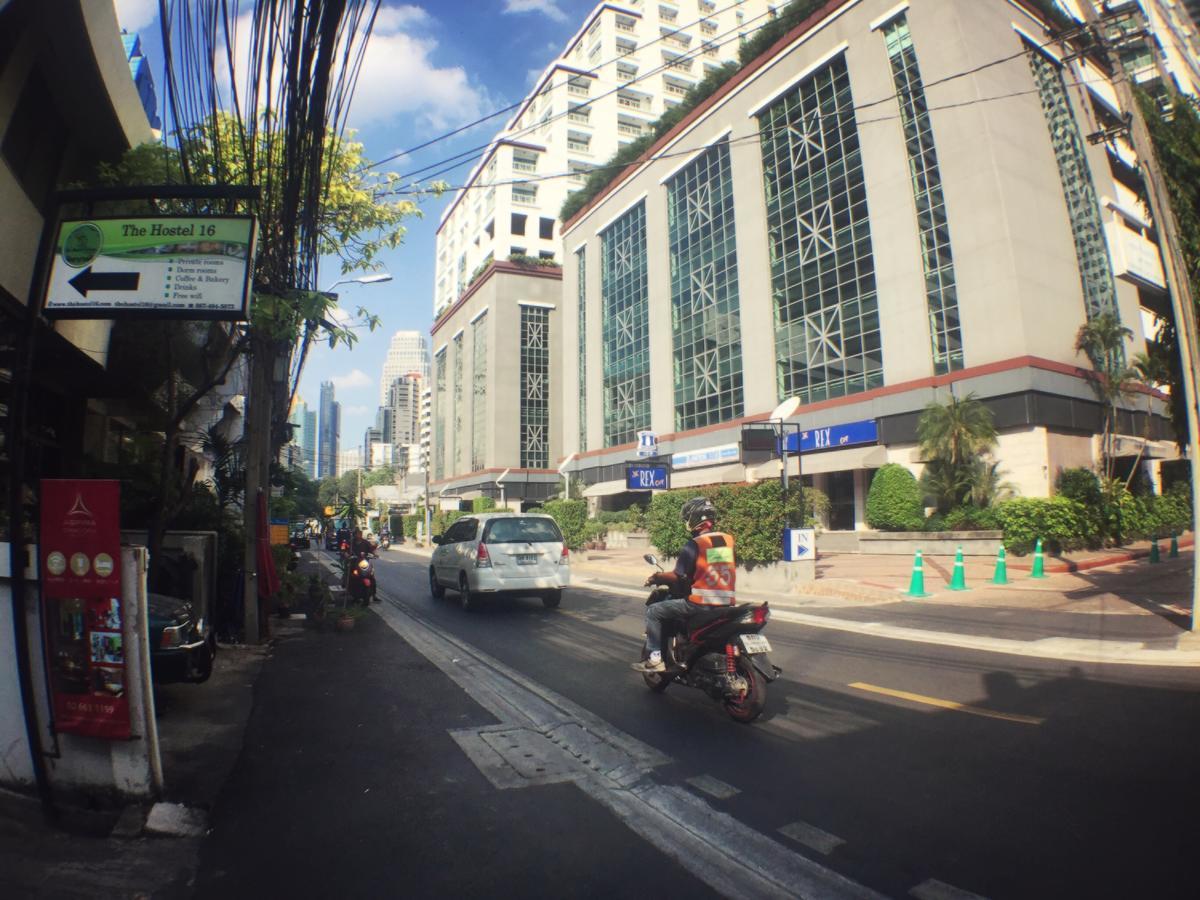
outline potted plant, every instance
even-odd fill
[[[338,609],[334,622],[335,626],[335,630],[342,632],[352,630],[355,626],[355,622],[366,612],[365,608],[357,605],[348,605]]]

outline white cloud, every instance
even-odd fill
[[[376,15],[373,32],[377,34],[382,33],[391,33],[408,29],[416,26],[429,25],[432,20],[428,13],[422,8],[412,5],[397,6],[382,6]]]
[[[159,9],[158,0],[115,0],[115,9],[120,26],[128,31],[138,31],[150,25],[156,21]]]
[[[356,368],[347,374],[332,377],[331,380],[335,387],[341,390],[346,390],[371,387],[374,383],[373,379],[361,370]]]
[[[566,13],[557,7],[556,0],[506,0],[504,13],[539,12],[556,21],[565,21],[567,17]]]

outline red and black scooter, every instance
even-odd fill
[[[766,700],[766,686],[783,672],[769,661],[770,644],[760,633],[770,619],[768,604],[764,602],[700,609],[686,619],[668,621],[664,627],[662,654],[666,671],[642,674],[651,691],[663,692],[672,682],[699,689],[722,704],[730,718],[747,724],[761,716]],[[646,606],[671,598],[670,589],[656,584],[646,602]],[[643,559],[662,570],[654,554],[646,554]],[[643,643],[643,660],[649,655]]]

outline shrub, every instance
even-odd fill
[[[472,499],[472,513],[481,513],[495,510],[497,505],[495,499],[490,497],[483,496]]]
[[[564,541],[570,549],[579,549],[586,539],[585,527],[587,523],[587,503],[583,500],[549,500],[538,511],[552,516],[562,532]]]
[[[1000,527],[998,518],[994,508],[980,508],[973,506],[967,505],[954,508],[941,517],[933,516],[926,523],[926,530],[934,531],[979,530],[992,530]],[[938,527],[934,527],[935,520],[941,518]]]
[[[1100,507],[1102,500],[1101,486],[1098,478],[1092,470],[1083,467],[1061,470],[1056,482],[1056,491],[1061,495],[1093,507]]]
[[[785,510],[781,485],[774,480],[748,485],[721,485],[703,492],[716,506],[718,528],[735,536],[738,562],[752,564],[773,562],[782,558],[782,532],[786,521],[813,524],[815,515],[826,515],[829,505],[828,497],[814,489],[791,489]],[[690,536],[680,516],[680,509],[687,500],[700,494],[695,488],[657,493],[652,500],[647,516],[649,537],[656,549],[664,556],[676,556]]]
[[[1039,537],[1043,540],[1044,547],[1054,552],[1098,546],[1102,536],[1097,526],[1099,520],[1090,510],[1078,501],[1061,495],[1050,498],[1017,498],[1000,503],[993,509],[1004,533],[1004,545],[1015,554],[1026,554],[1033,550]]]
[[[868,525],[873,528],[886,531],[910,531],[921,530],[924,522],[921,489],[912,473],[900,464],[887,464],[879,469],[872,480],[866,504],[866,516]]]

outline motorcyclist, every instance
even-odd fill
[[[680,552],[673,572],[655,572],[647,580],[645,585],[664,585],[671,589],[671,599],[649,604],[646,609],[645,620],[647,658],[632,667],[639,672],[660,672],[666,670],[661,651],[663,625],[670,620],[682,620],[701,608],[732,605],[736,602],[735,593],[736,567],[733,536],[715,529],[716,510],[706,497],[696,497],[687,501],[681,509],[681,515],[692,536]]]
[[[351,552],[353,556],[357,557],[364,554],[369,555],[374,554],[377,546],[364,536],[362,529],[355,529],[351,546]]]

